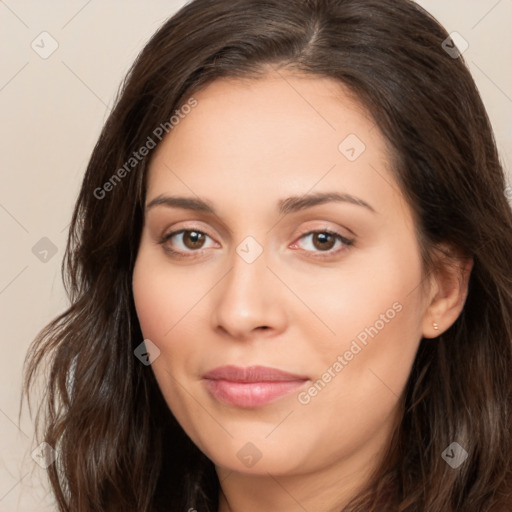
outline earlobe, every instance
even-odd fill
[[[435,338],[450,328],[457,319],[462,311],[467,297],[469,280],[473,264],[473,258],[463,257],[456,258],[452,257],[443,264],[433,277],[435,283],[429,305],[424,316],[422,334],[424,338]]]

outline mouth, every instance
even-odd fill
[[[261,366],[239,367],[229,365],[216,368],[203,375],[203,381],[207,389],[212,396],[221,402],[239,407],[250,408],[262,406],[275,401],[295,391],[309,381],[308,377],[294,374],[273,368]]]

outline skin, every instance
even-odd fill
[[[220,79],[194,95],[199,104],[177,125],[156,149],[148,170],[146,205],[161,194],[205,199],[216,209],[214,214],[161,205],[148,208],[133,276],[133,294],[143,335],[161,350],[151,366],[168,405],[193,442],[215,463],[221,486],[219,511],[338,511],[364,484],[384,454],[400,415],[400,396],[406,384],[421,338],[437,337],[455,321],[463,306],[471,264],[459,265],[467,279],[460,280],[455,270],[424,276],[412,213],[390,171],[390,152],[378,128],[357,101],[333,80],[279,71],[258,80]],[[207,371],[224,364],[269,366],[311,378],[299,390],[259,408],[242,408],[222,403],[209,393],[200,377]],[[280,199],[320,192],[348,193],[367,202],[375,211],[347,202],[330,202],[280,216],[277,209]],[[355,338],[396,304],[402,307],[338,373],[332,370],[338,356],[346,353]],[[355,161],[350,161],[337,147],[350,134],[356,134],[367,148]],[[264,251],[250,264],[235,250],[250,235]],[[331,367],[331,379],[307,404],[299,402],[298,393],[307,391]],[[308,233],[327,229],[355,242],[347,246],[335,238],[329,244]],[[202,230],[208,236],[198,241],[179,234],[159,245],[164,235],[182,229]],[[249,468],[236,455],[250,441],[257,449],[245,448],[262,457]],[[181,259],[165,251],[166,246],[185,254]]]

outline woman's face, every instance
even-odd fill
[[[221,470],[262,475],[304,474],[336,466],[347,475],[367,471],[387,444],[399,414],[399,397],[404,388],[422,335],[428,336],[426,313],[428,302],[422,290],[422,269],[412,214],[389,170],[389,156],[382,134],[363,109],[332,80],[281,73],[256,81],[218,80],[194,96],[198,105],[176,125],[155,151],[148,173],[145,222],[133,277],[133,291],[142,333],[161,351],[151,366],[169,407],[190,438]]]

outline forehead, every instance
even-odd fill
[[[293,149],[292,153],[300,154],[299,142],[305,142],[307,149],[311,146],[329,148],[337,155],[338,145],[344,134],[354,133],[366,138],[368,143],[375,147],[382,146],[382,140],[369,140],[369,134],[375,125],[369,114],[343,85],[329,78],[280,71],[270,73],[263,78],[255,79],[240,79],[228,78],[216,80],[193,95],[198,105],[171,132],[167,139],[179,138],[180,143],[193,130],[193,135],[205,150],[219,148],[226,157],[230,153],[248,153],[253,149],[261,154],[263,148],[256,146],[264,142],[268,151],[283,152]],[[214,123],[215,130],[210,129]]]
[[[385,203],[396,190],[389,168],[390,154],[384,138],[371,117],[353,96],[339,83],[329,78],[292,74],[280,71],[258,79],[219,79],[192,95],[197,104],[170,132],[156,149],[149,169],[148,184],[148,197],[167,192],[187,193],[221,199],[228,196],[231,202],[243,207],[252,203],[251,198],[258,198],[259,203],[294,194],[303,194],[313,189],[317,191],[336,190],[372,197],[374,203]]]

